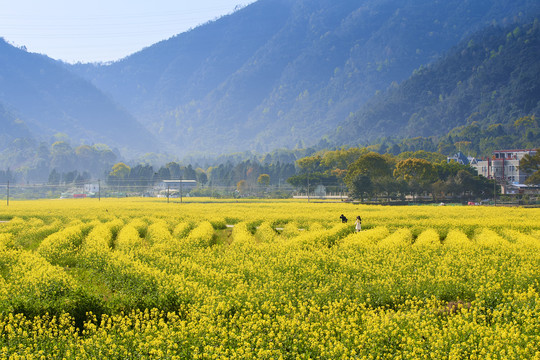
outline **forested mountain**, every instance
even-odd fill
[[[334,128],[352,112],[356,111],[377,92],[406,80],[419,65],[431,63],[466,36],[492,23],[509,24],[540,10],[540,4],[535,0],[450,0],[444,1],[422,0],[275,0],[260,0],[233,14],[156,44],[122,60],[108,65],[75,65],[70,69],[86,78],[125,107],[164,142],[173,143],[178,154],[194,151],[225,152],[248,150],[266,151],[283,146],[293,147],[312,144]]]
[[[17,119],[15,115],[8,110],[0,102],[0,127],[2,130],[0,133],[0,149],[7,147],[12,141],[18,138],[26,138],[31,137],[30,132],[26,125]]]
[[[365,143],[379,138],[392,136],[403,138],[422,136],[443,136],[443,140],[454,139],[449,142],[470,141],[476,153],[488,153],[490,145],[502,147],[535,147],[540,143],[540,129],[534,115],[540,116],[540,24],[537,18],[534,22],[513,24],[507,27],[491,26],[466,39],[453,49],[441,60],[431,65],[418,69],[411,78],[369,101],[361,110],[347,119],[332,137],[332,142],[339,145]]]
[[[156,140],[136,119],[88,81],[66,70],[64,65],[43,55],[29,53],[22,49],[14,47],[0,38],[0,122],[2,126],[0,137],[1,151],[10,146],[10,142],[16,139],[20,141],[49,141],[57,133],[64,133],[74,145],[100,143],[104,143],[126,150],[144,152],[158,149]]]
[[[234,13],[163,41],[111,64],[66,64],[0,42],[0,169],[12,168],[24,181],[46,180],[53,171],[57,177],[72,175],[101,176],[117,161],[136,158],[140,154],[156,152],[141,159],[178,158],[187,155],[216,159],[219,154],[260,154],[278,149],[371,144],[386,141],[378,151],[439,150],[443,153],[454,151],[456,142],[469,142],[476,154],[484,154],[493,146],[537,146],[540,139],[539,110],[540,35],[538,21],[531,22],[540,12],[538,0],[280,0],[260,0]],[[292,163],[294,159],[277,157],[280,163]]]

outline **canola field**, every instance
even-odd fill
[[[0,209],[0,359],[540,359],[540,209],[445,206],[392,207],[289,201],[229,202],[209,199],[181,204],[152,199],[86,199],[82,200],[14,201]],[[353,218],[362,216],[362,232],[355,233]],[[350,219],[345,225],[339,219],[341,213]]]

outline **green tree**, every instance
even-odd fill
[[[351,164],[362,156],[366,154],[368,150],[364,148],[352,148],[348,149],[343,149],[332,151],[325,152],[320,161],[320,165],[328,169],[345,169]]]
[[[246,180],[242,180],[238,181],[236,186],[239,193],[240,194],[244,194],[246,192],[247,188],[247,184]]]
[[[360,198],[363,203],[365,197],[369,196],[373,191],[373,183],[371,179],[368,175],[364,174],[359,174],[352,180],[351,187],[351,196],[354,198]]]
[[[161,167],[156,174],[155,173],[153,178],[154,182],[159,182],[165,180],[171,180],[171,176],[170,171],[168,167]]]
[[[266,186],[268,186],[270,182],[270,176],[267,174],[262,174],[258,176],[257,183]]]
[[[394,171],[394,177],[399,180],[403,180],[407,182],[411,190],[415,195],[423,191],[429,191],[429,185],[437,180],[437,174],[433,166],[429,161],[422,159],[406,159],[398,162]]]
[[[519,169],[523,171],[530,175],[525,182],[527,184],[540,184],[540,149],[537,149],[536,154],[532,155],[526,154],[520,161]]]
[[[205,171],[201,168],[197,168],[196,171],[197,179],[196,179],[198,183],[202,184],[204,186],[208,181],[208,177]]]
[[[347,174],[345,177],[345,181],[348,185],[353,183],[351,182],[358,177],[357,176],[361,174],[369,176],[370,178],[379,177],[391,176],[392,174],[391,168],[387,158],[383,155],[373,152],[371,152],[361,156],[358,160],[357,160],[350,165],[347,169]]]
[[[169,170],[171,178],[172,179],[179,180],[181,177],[181,168],[179,164],[175,162],[170,162],[166,164],[166,166]]]
[[[114,165],[109,175],[114,176],[114,177],[123,179],[129,176],[130,171],[130,167],[124,163],[122,162],[121,162]]]
[[[56,168],[60,172],[72,171],[75,167],[76,159],[75,153],[72,148],[67,142],[63,141],[58,141],[53,143],[51,147],[51,168]]]
[[[57,185],[59,184],[61,179],[61,175],[55,170],[57,169],[53,169],[50,173],[48,179],[48,184],[53,185]]]
[[[382,179],[388,179],[392,177],[392,172],[389,159],[387,155],[382,155],[374,152],[370,152],[360,157],[347,168],[347,173],[344,179],[346,185],[353,194],[362,195],[374,193],[372,192],[388,192],[387,189],[383,189],[382,186],[389,183]],[[360,186],[365,188],[356,188]],[[374,184],[378,185],[375,188]],[[369,178],[369,181],[365,178]]]
[[[316,156],[305,157],[300,159],[296,161],[297,166],[300,168],[301,172],[320,172],[321,170],[321,161],[322,159],[320,155],[316,155]]]
[[[197,176],[197,175],[191,164],[189,164],[183,171],[183,179],[188,180],[196,180]]]
[[[130,173],[131,170],[129,166],[122,162],[115,164],[112,168],[111,172],[109,173],[108,182],[111,184],[120,185],[121,182],[129,177]]]

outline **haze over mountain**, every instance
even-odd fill
[[[524,26],[522,21],[540,13],[540,3],[535,0],[482,0],[468,1],[386,0],[344,1],[316,0],[260,0],[237,12],[149,47],[120,61],[109,64],[63,64],[43,55],[33,54],[0,41],[0,166],[39,168],[42,174],[55,168],[54,156],[60,148],[74,153],[81,144],[105,143],[129,159],[148,152],[167,152],[173,156],[195,153],[229,153],[242,150],[271,151],[279,147],[301,147],[319,143],[323,137],[332,146],[363,144],[388,136],[443,135],[453,128],[476,121],[487,127],[494,122],[509,124],[517,117],[537,112],[538,45],[538,35],[534,23]],[[117,158],[100,146],[92,150],[96,155],[107,154],[95,174]],[[66,134],[73,147],[51,147],[58,133]],[[75,161],[63,162],[62,171],[70,171]],[[519,25],[523,33],[513,33]],[[79,171],[85,164],[77,164]]]
[[[408,78],[416,68],[434,61],[469,34],[492,23],[507,24],[540,10],[538,1],[522,0],[439,1],[417,0],[402,1],[392,0],[343,1],[317,0],[261,0],[233,14],[156,44],[122,60],[108,65],[79,65],[72,67],[73,71],[86,78],[121,104],[164,142],[172,143],[177,153],[195,151],[228,152],[249,149],[263,151],[285,146],[290,147],[313,144],[325,134],[331,131],[351,113],[356,111],[377,92]]]
[[[3,126],[0,138],[6,141],[18,138],[32,138],[38,141],[49,141],[57,133],[64,133],[77,145],[83,143],[105,143],[125,150],[142,152],[158,150],[156,140],[134,117],[89,82],[67,70],[62,64],[43,55],[29,53],[13,46],[0,39],[0,120]]]
[[[333,145],[368,143],[382,137],[393,137],[410,138],[418,136],[443,136],[457,128],[475,124],[476,131],[489,130],[474,136],[475,148],[483,141],[482,137],[508,137],[514,122],[523,116],[540,115],[540,85],[538,81],[540,74],[540,21],[536,18],[533,22],[519,23],[506,27],[490,26],[466,39],[453,49],[441,60],[420,69],[409,79],[370,100],[362,109],[348,118],[331,137]],[[533,126],[533,120],[526,130],[526,138],[513,143],[507,139],[503,139],[503,146],[538,146],[540,142],[540,129]]]

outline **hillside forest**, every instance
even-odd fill
[[[374,21],[373,14],[360,11],[353,2],[345,2],[331,12],[328,1],[297,3],[261,1],[234,14],[158,44],[114,64],[62,64],[39,54],[31,54],[0,41],[0,83],[4,90],[0,95],[0,183],[41,184],[71,184],[98,180],[119,182],[112,168],[121,163],[131,170],[125,181],[141,184],[184,175],[224,186],[235,186],[240,180],[255,185],[259,176],[267,173],[271,185],[290,183],[301,188],[305,158],[352,149],[362,149],[385,156],[393,174],[396,164],[412,153],[425,152],[438,154],[436,164],[459,151],[478,158],[487,157],[496,149],[532,149],[540,147],[540,86],[537,80],[540,72],[540,20],[517,9],[534,9],[536,2],[520,1],[510,4],[500,1],[479,4],[475,18],[469,3],[450,14],[437,13],[433,25],[417,15],[432,8],[424,1],[416,7],[407,2],[396,12],[394,1],[373,1],[372,10],[377,9],[381,23],[365,25],[366,39],[354,39],[360,19]],[[278,91],[264,101],[270,110],[261,118],[265,126],[275,126],[279,133],[264,131],[256,135],[252,120],[234,125],[218,121],[219,110],[207,112],[215,118],[209,122],[202,118],[192,123],[183,120],[190,112],[168,112],[178,99],[172,96],[193,86],[201,86],[199,95],[217,85],[209,80],[218,63],[206,63],[205,72],[195,72],[189,82],[160,82],[165,78],[181,80],[181,74],[160,73],[165,66],[170,72],[187,59],[178,57],[174,66],[170,64],[174,43],[187,51],[196,39],[206,38],[220,29],[231,28],[234,18],[241,19],[237,31],[267,10],[283,21],[265,23],[265,52],[257,53],[257,62],[287,51],[276,46],[285,43],[284,33],[295,34],[295,39],[311,38],[320,52],[329,52],[328,46],[343,47],[341,57],[326,59],[332,63],[346,60],[347,66],[334,68],[332,78],[336,87],[329,93],[326,80],[301,77],[316,74],[316,64],[301,71],[301,67],[317,58],[301,54],[309,49],[307,42],[277,81]],[[409,64],[412,75],[405,75],[397,60],[410,51],[397,43],[390,60],[373,69],[374,63],[354,63],[359,51],[349,52],[352,42],[364,50],[377,51],[375,41],[380,35],[390,42],[389,31],[402,22],[404,40],[416,36],[410,21],[412,14],[422,30],[439,29],[447,47],[436,50],[432,42],[422,44]],[[171,136],[167,138],[145,128],[130,112],[134,109],[140,114],[151,112],[160,97],[167,115],[153,124]],[[352,187],[352,181],[336,175],[357,160],[351,158],[346,165],[310,168],[309,172],[324,174],[318,181]],[[308,86],[296,98],[297,104],[283,112],[283,118],[270,116],[293,91],[287,83],[294,81],[297,87]],[[324,96],[333,101],[339,91],[348,114],[318,108]],[[450,28],[455,15],[465,11],[477,28],[459,31]],[[207,142],[240,145],[236,135],[249,144],[240,151],[213,151]],[[142,85],[152,94],[145,102],[137,95],[131,99],[129,87]],[[224,72],[223,89],[249,84],[248,78],[228,78]],[[326,19],[326,26],[300,34],[295,33],[317,19]],[[244,58],[261,45],[252,39],[251,48],[242,48]],[[213,91],[211,96],[194,102],[197,108],[219,94]],[[355,93],[363,85],[374,91],[371,95]],[[99,115],[88,111],[95,108],[113,111]],[[199,49],[200,60],[208,58],[208,49]],[[328,111],[333,114],[332,121],[321,125]],[[177,152],[179,146],[192,147],[189,153]],[[299,136],[293,142],[279,143],[294,134]],[[316,15],[308,19],[300,13],[302,9]],[[437,172],[437,180],[448,181],[448,177]],[[219,47],[214,54],[225,54],[226,47]],[[443,15],[449,17],[446,23],[438,24]],[[330,32],[321,38],[319,33],[324,28]],[[518,15],[502,18],[504,11]],[[219,105],[229,107],[232,103],[218,101]],[[204,132],[209,127],[221,134]],[[61,79],[61,85],[53,85],[55,79]],[[431,47],[429,56],[422,52]],[[230,116],[240,122],[242,117]],[[198,75],[202,83],[194,82]],[[29,104],[30,99],[41,99]]]

